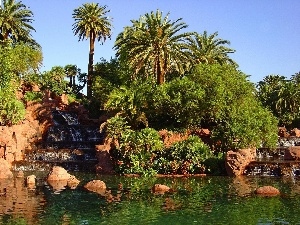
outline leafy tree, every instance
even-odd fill
[[[105,103],[108,101],[108,97],[114,88],[117,88],[129,81],[129,79],[127,79],[127,75],[126,70],[124,70],[117,59],[112,59],[108,61],[102,58],[95,66],[94,73],[92,89],[93,94],[93,98],[90,105],[96,106],[95,110],[99,110],[103,111]]]
[[[31,37],[31,32],[36,30],[30,25],[33,21],[33,15],[32,11],[27,8],[21,1],[18,2],[14,0],[3,0],[3,7],[0,6],[0,39],[2,43],[7,43],[10,39],[13,43],[20,42],[24,42],[36,47],[40,47],[36,41]]]
[[[67,90],[67,81],[64,80],[65,76],[65,70],[63,67],[59,66],[54,66],[50,71],[46,71],[41,74],[41,86],[43,90],[48,90],[58,95],[60,95],[66,92]]]
[[[285,76],[276,75],[272,75],[266,76],[263,80],[258,83],[257,88],[257,94],[258,98],[262,103],[266,107],[272,111],[273,115],[277,117],[279,121],[279,125],[288,127],[293,126],[297,126],[297,124],[293,124],[298,121],[300,117],[299,112],[300,114],[300,107],[299,109],[300,100],[299,93],[300,95],[299,80],[299,74],[294,74],[289,81]]]
[[[205,115],[201,123],[202,126],[211,129],[215,142],[215,147],[221,150],[236,149],[246,147],[257,147],[262,144],[268,147],[274,147],[277,140],[277,121],[275,117],[257,101],[255,94],[255,89],[253,84],[247,80],[247,76],[240,71],[237,70],[235,66],[227,65],[217,65],[219,64],[207,65],[203,64],[197,66],[189,77],[196,82],[202,85],[205,92],[204,105]],[[216,144],[221,142],[221,145]]]
[[[120,58],[120,60],[128,63],[134,72],[135,77],[139,72],[148,78],[153,74],[158,84],[164,83],[166,73],[173,71],[178,71],[181,75],[186,71],[187,65],[189,65],[190,60],[190,55],[187,50],[186,40],[192,33],[179,33],[188,26],[183,22],[181,22],[182,18],[177,19],[173,23],[169,18],[169,12],[164,18],[161,11],[157,10],[156,12],[147,13],[139,18],[138,20],[131,20],[132,26],[127,27],[118,35],[114,47],[117,51],[116,55]]]
[[[73,25],[73,30],[74,34],[79,36],[79,41],[89,38],[90,42],[89,59],[88,69],[87,84],[87,94],[89,98],[92,95],[91,90],[93,71],[94,46],[96,40],[103,42],[109,37],[110,39],[111,33],[111,19],[106,15],[111,10],[107,10],[107,6],[101,6],[97,3],[84,3],[81,7],[74,9],[72,16],[75,21]]]
[[[190,128],[195,126],[199,126],[200,122],[204,115],[205,110],[203,109],[204,103],[204,91],[201,84],[195,82],[187,77],[177,78],[169,82],[162,85],[157,86],[153,91],[152,97],[149,97],[149,109],[146,113],[149,123],[152,126],[158,129],[166,128],[171,129]]]
[[[109,111],[113,111],[123,116],[133,128],[137,128],[141,125],[148,127],[148,123],[147,118],[145,112],[148,108],[149,103],[148,102],[152,95],[153,87],[153,83],[149,82],[134,81],[131,86],[122,85],[118,88],[113,89],[108,98],[108,100],[105,105],[105,109]]]
[[[236,62],[229,57],[228,54],[233,53],[236,51],[232,49],[225,46],[226,45],[230,45],[230,42],[228,40],[224,40],[220,38],[217,38],[218,34],[218,32],[216,32],[210,35],[207,34],[207,31],[204,31],[203,34],[194,33],[188,40],[192,53],[194,59],[196,63],[202,63],[213,64],[211,63],[228,64],[237,65]]]
[[[14,71],[14,67],[18,65],[18,61],[15,61],[13,57],[13,48],[10,46],[0,46],[0,62],[1,60],[0,67],[0,125],[12,125],[17,123],[24,119],[25,113],[25,108],[22,102],[18,100],[15,93],[19,85],[18,78]]]

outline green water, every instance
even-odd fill
[[[72,173],[82,181],[79,186],[73,190],[67,188],[58,192],[53,190],[51,186],[44,182],[43,177],[38,177],[38,183],[36,187],[31,189],[27,188],[20,179],[7,183],[0,181],[0,224],[32,224],[59,225],[116,224],[168,224],[172,225],[181,224],[209,224],[213,225],[220,224],[240,225],[261,224],[300,224],[300,180],[289,178],[256,178],[244,177],[240,178],[220,177],[165,178],[129,178],[114,176],[102,176],[91,174]],[[104,196],[84,190],[83,185],[93,179],[101,179],[106,183],[110,193]],[[256,196],[253,192],[256,188],[265,185],[271,185],[279,189],[282,194],[276,197],[264,197]],[[172,188],[174,192],[161,195],[152,193],[151,188],[156,183],[165,184]]]

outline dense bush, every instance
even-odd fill
[[[212,153],[209,147],[203,143],[199,137],[195,136],[191,136],[187,139],[182,141],[176,142],[168,148],[161,152],[156,158],[155,168],[159,173],[168,174],[196,174],[203,173],[206,171],[204,163],[206,159],[213,157]]]

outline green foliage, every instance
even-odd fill
[[[150,78],[157,81],[158,85],[164,83],[166,73],[173,71],[177,71],[183,75],[188,67],[191,60],[185,41],[192,33],[181,32],[188,26],[183,22],[181,22],[182,18],[172,21],[169,18],[169,12],[165,17],[161,11],[157,10],[156,12],[147,13],[139,18],[138,20],[131,20],[132,26],[125,27],[124,31],[118,35],[114,47],[117,51],[116,55],[120,58],[120,60],[128,64],[134,73],[132,74],[135,78],[139,77]]]
[[[280,126],[293,127],[298,127],[297,121],[299,120],[300,116],[300,110],[299,106],[300,102],[300,98],[299,77],[299,73],[295,73],[289,81],[286,77],[278,75],[272,75],[266,76],[263,80],[258,83],[257,88],[257,96],[260,101],[264,107],[266,107],[278,118]]]
[[[129,86],[121,86],[120,88],[116,88],[110,93],[109,98],[105,105],[106,110],[118,112],[119,114],[123,115],[132,127],[136,128],[142,125],[147,127],[148,123],[147,118],[145,113],[149,108],[149,102],[151,98],[154,86],[152,82],[145,82],[135,81]]]
[[[187,139],[182,141],[176,142],[170,147],[161,153],[157,159],[156,164],[156,168],[159,173],[170,174],[189,174],[204,173],[205,171],[204,161],[209,158],[212,157],[212,153],[209,147],[203,143],[203,142],[199,137],[195,136],[191,136]]]
[[[199,65],[189,77],[196,82],[201,84],[205,92],[203,110],[205,110],[205,116],[201,122],[202,125],[211,129],[215,143],[215,147],[220,150],[225,151],[229,149],[234,149],[246,147],[258,147],[262,144],[266,147],[274,147],[277,140],[277,120],[267,109],[263,108],[256,98],[255,93],[254,85],[247,80],[247,76],[238,70],[234,66],[224,65],[216,65]]]
[[[26,113],[25,108],[23,103],[17,99],[14,93],[13,89],[6,89],[0,88],[0,125],[11,125],[19,123],[20,121],[24,119],[25,113]]]
[[[187,128],[193,126],[198,125],[202,118],[204,112],[202,107],[204,103],[203,101],[204,97],[204,91],[201,84],[195,82],[186,77],[182,78],[178,78],[159,86],[153,91],[152,104],[152,111],[147,112],[147,116],[151,125],[160,128],[168,127],[179,128]]]
[[[30,25],[33,21],[33,14],[31,10],[22,3],[22,1],[4,0],[0,8],[0,44],[14,43],[12,44],[23,42],[33,47],[38,48],[40,47],[38,43],[33,39],[32,40],[31,32],[36,30]]]
[[[130,126],[128,126],[126,121],[125,118],[122,117],[118,115],[115,116],[107,120],[106,130],[105,131],[108,138],[112,138],[114,140],[120,141],[120,139],[123,133],[125,133],[129,132],[130,128]]]
[[[24,98],[25,101],[41,101],[43,97],[43,94],[41,92],[37,92],[29,91],[25,93]]]
[[[53,67],[50,71],[46,71],[41,74],[41,85],[43,90],[49,90],[54,93],[58,95],[60,95],[66,92],[67,91],[68,83],[68,82],[64,80],[65,75],[65,71],[63,67],[57,66],[55,67]]]
[[[221,39],[222,38],[217,38],[218,34],[218,32],[216,32],[210,35],[207,34],[207,31],[204,31],[203,34],[194,33],[188,40],[190,49],[192,50],[193,58],[196,63],[200,63],[209,64],[217,63],[222,65],[225,64],[231,64],[237,66],[236,62],[229,57],[228,54],[233,53],[236,51],[232,49],[231,49],[224,45],[230,45],[230,41]]]
[[[139,174],[144,176],[148,176],[156,174],[156,172],[154,169],[154,160],[157,152],[161,151],[163,148],[163,143],[159,136],[158,132],[153,129],[149,128],[142,129],[141,131],[136,131],[130,130],[125,128],[125,132],[124,130],[124,126],[121,126],[121,129],[117,129],[118,131],[113,132],[113,134],[110,133],[110,136],[115,137],[119,137],[119,146],[111,152],[116,163],[115,167],[116,171],[120,173],[131,174]],[[123,130],[123,132],[120,134],[119,130]]]

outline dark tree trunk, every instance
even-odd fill
[[[88,68],[87,85],[87,97],[90,98],[92,97],[92,93],[91,88],[92,84],[93,68],[93,64],[94,50],[95,36],[93,32],[91,32],[90,35],[90,44],[89,61]]]

